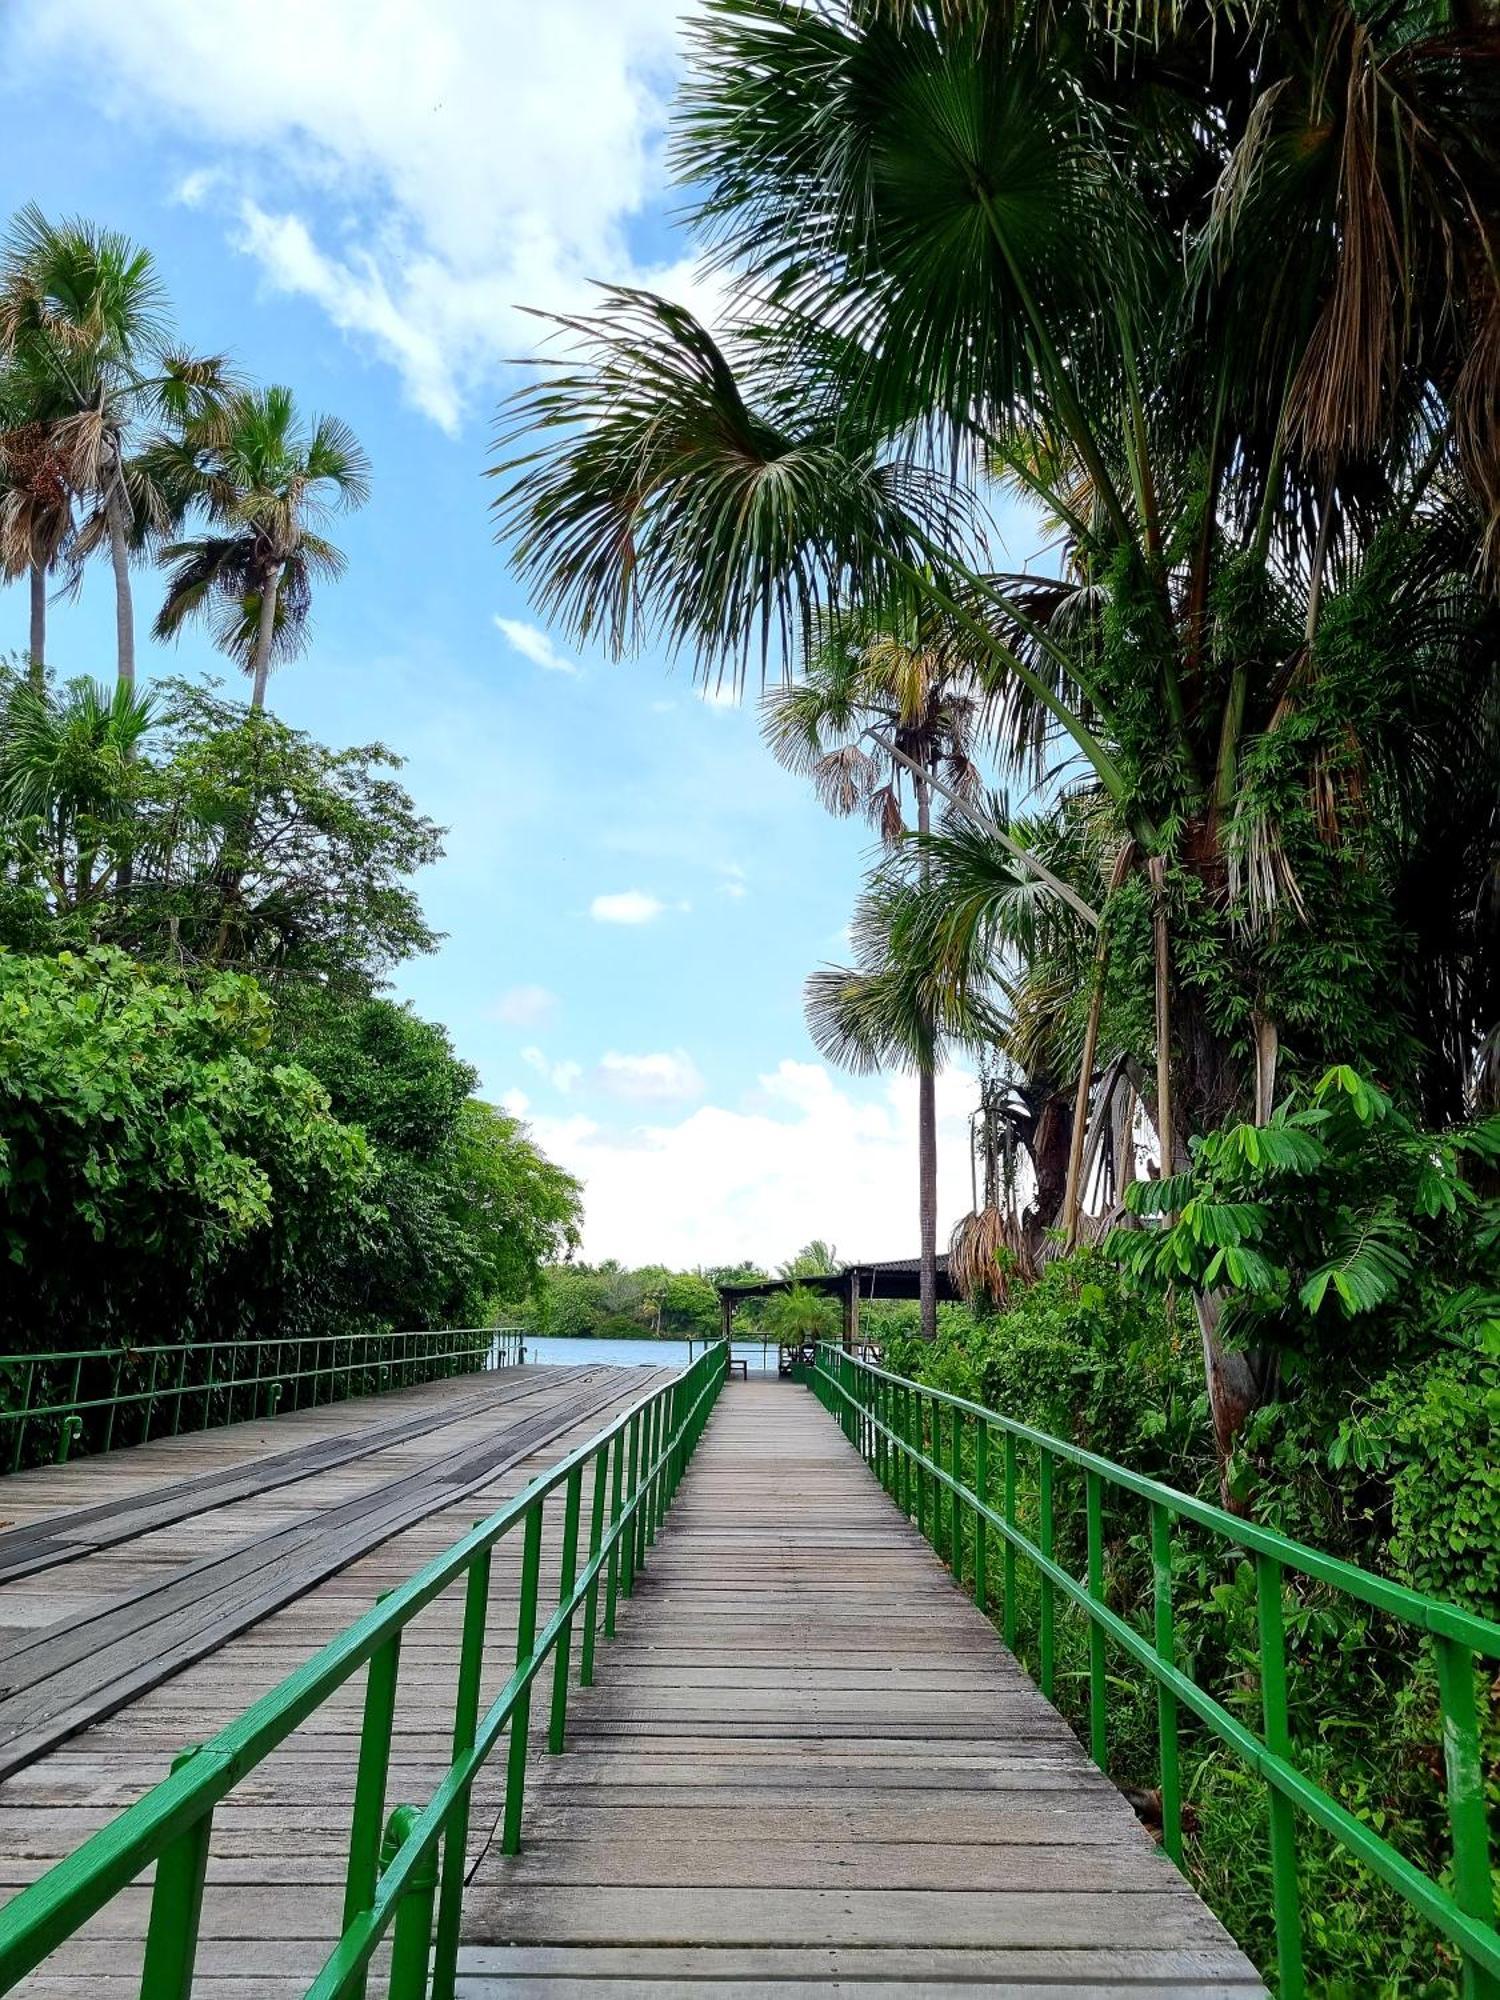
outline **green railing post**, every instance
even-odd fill
[[[624,1433],[616,1431],[610,1448],[611,1462],[609,1515],[610,1544],[606,1568],[607,1573],[604,1630],[606,1638],[615,1637],[618,1589],[622,1556],[619,1526],[622,1513],[623,1485]]]
[[[82,1418],[75,1414],[70,1414],[63,1419],[55,1454],[55,1463],[60,1466],[67,1463],[72,1443],[81,1435],[83,1428]]]
[[[579,1461],[568,1473],[565,1488],[564,1521],[560,1561],[558,1600],[559,1608],[568,1605],[573,1595],[577,1569],[577,1548],[580,1519],[583,1465]],[[551,1754],[559,1754],[565,1749],[567,1704],[571,1664],[572,1613],[568,1612],[561,1625],[555,1642],[552,1700],[549,1721],[548,1745]]]
[[[144,1403],[144,1415],[141,1439],[143,1443],[149,1440],[156,1396],[160,1358],[159,1352],[152,1351],[150,1376]]]
[[[21,1469],[28,1413],[31,1407],[36,1364],[33,1359],[27,1363],[25,1385],[20,1409],[15,1413],[16,1427],[14,1443],[11,1457],[10,1470],[13,1474]]]
[[[157,1863],[143,1961],[140,2000],[191,2000],[212,1823],[211,1810],[197,1819],[163,1852]],[[191,1746],[176,1757],[171,1766],[173,1773],[185,1768],[199,1753],[201,1746]]]
[[[1007,1535],[1002,1555],[1002,1637],[1007,1648],[1014,1651],[1017,1633],[1016,1549],[1013,1540]],[[1007,1430],[1004,1437],[1003,1460],[1003,1513],[1007,1526],[1014,1532],[1017,1519],[1018,1480],[1017,1444],[1014,1434]]]
[[[590,1518],[588,1561],[590,1567],[596,1562],[603,1544],[610,1446],[606,1443],[595,1456]],[[580,1658],[580,1687],[590,1687],[593,1682],[599,1591],[599,1573],[595,1568],[585,1595],[585,1612]]]
[[[1481,1757],[1474,1683],[1474,1658],[1470,1649],[1439,1634],[1434,1639],[1441,1711],[1449,1822],[1452,1840],[1454,1897],[1463,1913],[1493,1928],[1496,1921],[1494,1881],[1491,1871],[1484,1768]],[[1500,1979],[1464,1955],[1463,2000],[1498,2000]]]
[[[624,1551],[621,1582],[623,1595],[627,1598],[632,1597],[640,1549],[640,1521],[639,1490],[643,1419],[638,1411],[630,1423],[625,1495],[629,1516],[623,1537]]]
[[[1055,1585],[1043,1571],[1040,1584],[1039,1660],[1040,1670],[1039,1684],[1044,1695],[1049,1701],[1053,1699],[1055,1675]],[[1044,1558],[1051,1560],[1054,1552],[1054,1461],[1052,1452],[1043,1446],[1039,1452],[1039,1509],[1040,1517],[1039,1548]]]
[[[975,1425],[974,1448],[974,1492],[976,1498],[973,1585],[974,1602],[983,1610],[988,1611],[988,1549],[990,1528],[985,1511],[989,1504],[988,1446],[989,1424],[981,1419]]]
[[[103,1444],[103,1450],[107,1453],[112,1447],[120,1388],[121,1375],[124,1357],[122,1353],[116,1353],[112,1359],[111,1397],[109,1404]]]
[[[1297,1869],[1295,1811],[1291,1802],[1271,1780],[1266,1781],[1273,1908],[1276,1935],[1280,2000],[1302,2000],[1305,1990]],[[1282,1567],[1279,1561],[1257,1552],[1255,1559],[1264,1743],[1273,1756],[1290,1760],[1292,1748],[1289,1728],[1282,1602]]]
[[[346,1930],[361,1912],[372,1907],[378,1878],[385,1817],[385,1800],[399,1670],[401,1635],[398,1629],[371,1657],[368,1663],[341,1927]],[[359,2000],[367,1988],[363,1973],[347,1989],[352,2000]]]
[[[181,1350],[176,1388],[174,1394],[174,1407],[172,1433],[174,1437],[179,1435],[182,1409],[185,1391],[188,1356],[188,1350],[185,1345]]]
[[[1180,1868],[1183,1864],[1180,1760],[1177,1698],[1164,1681],[1157,1679],[1157,1711],[1164,1850]],[[1171,1559],[1171,1522],[1167,1507],[1153,1501],[1150,1506],[1153,1589],[1154,1642],[1157,1655],[1167,1666],[1175,1665]]]
[[[925,1536],[929,1536],[929,1489],[930,1485],[928,1439],[928,1401],[919,1390],[915,1395],[918,1452],[917,1467],[918,1488],[916,1521],[919,1531]]]
[[[951,1413],[949,1478],[953,1481],[950,1496],[949,1558],[951,1572],[955,1582],[962,1585],[964,1565],[964,1511],[960,1493],[962,1482],[962,1445],[963,1423],[960,1411],[955,1407]]]
[[[502,1852],[507,1855],[519,1853],[530,1720],[531,1679],[529,1675],[517,1696],[510,1723],[503,1825]],[[535,1642],[542,1530],[543,1498],[539,1495],[528,1510],[525,1521],[515,1657],[518,1671],[530,1666]]]
[[[1106,1681],[1105,1637],[1102,1623],[1090,1614],[1088,1635],[1089,1669],[1090,1748],[1094,1760],[1101,1770],[1107,1768]],[[1104,1575],[1101,1483],[1095,1471],[1085,1470],[1085,1489],[1087,1562],[1087,1588],[1091,1601],[1102,1604],[1104,1599]]]
[[[415,1865],[396,1911],[388,1985],[389,2000],[427,2000],[429,1962],[432,1940],[434,1895],[438,1880],[435,1856],[430,1845]],[[383,1842],[382,1859],[388,1867],[420,1818],[414,1806],[402,1805],[392,1811]]]
[[[491,1549],[486,1546],[475,1555],[468,1569],[451,1749],[455,1763],[473,1748],[479,1709],[491,1574]],[[465,1873],[471,1790],[466,1785],[457,1795],[444,1828],[439,1901],[432,1975],[432,2000],[453,2000]]]

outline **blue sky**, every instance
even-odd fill
[[[577,306],[591,277],[648,283],[712,309],[672,215],[660,146],[676,61],[677,0],[213,0],[10,0],[0,32],[6,211],[28,200],[120,227],[155,250],[186,341],[199,351],[229,350],[254,377],[292,384],[304,409],[333,411],[354,427],[375,465],[372,502],[336,531],[350,558],[347,579],[320,594],[309,654],[272,682],[272,707],[331,743],[381,739],[407,756],[406,781],[424,810],[450,829],[446,857],[420,885],[431,921],[448,936],[437,955],[401,970],[395,992],[447,1026],[490,1097],[511,1103],[587,1185],[589,1253],[690,1262],[786,1255],[814,1234],[862,1256],[915,1251],[914,1091],[906,1081],[836,1078],[819,1063],[801,1020],[801,980],[814,965],[836,957],[870,840],[865,827],[831,821],[759,745],[754,707],[699,699],[686,668],[647,658],[616,665],[543,632],[490,537],[485,467],[495,407],[537,332],[514,305]],[[106,575],[53,615],[52,659],[63,671],[109,673],[114,635]],[[968,1207],[968,1078],[943,1085],[943,1223]],[[147,649],[146,673],[217,671],[206,637]],[[25,590],[0,595],[0,648],[25,642]],[[140,575],[137,617],[149,627],[155,582]]]

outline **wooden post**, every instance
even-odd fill
[[[846,1274],[846,1282],[844,1306],[844,1348],[852,1353],[858,1340],[860,1320],[859,1307],[858,1271],[852,1270]]]
[[[732,1331],[734,1311],[734,1301],[727,1295],[721,1294],[721,1318],[722,1338],[727,1342],[732,1339]]]

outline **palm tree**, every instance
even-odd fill
[[[157,718],[151,699],[119,681],[111,688],[88,681],[73,682],[57,694],[29,678],[9,685],[0,708],[0,818],[7,823],[23,866],[41,883],[58,918],[97,907],[120,886],[133,855],[135,802],[143,774],[137,754]]]
[[[172,498],[155,484],[137,447],[146,431],[210,421],[229,384],[222,357],[191,357],[173,348],[162,286],[150,253],[123,236],[77,218],[53,224],[32,204],[15,216],[0,252],[0,348],[26,386],[28,414],[50,474],[82,512],[68,552],[74,567],[101,548],[108,549],[115,587],[118,679],[132,685],[136,667],[131,558],[172,526]]]
[[[252,676],[251,711],[263,710],[272,660],[294,658],[305,641],[313,582],[341,575],[345,557],[314,525],[329,514],[362,505],[369,491],[369,463],[351,431],[335,417],[321,416],[308,427],[300,421],[290,389],[274,387],[239,393],[202,429],[190,426],[179,441],[162,440],[153,458],[162,485],[203,510],[212,532],[174,542],[163,550],[163,560],[172,565],[153,636],[175,639],[191,617],[212,616],[217,644]]]
[[[619,289],[515,401],[500,525],[547,615],[575,633],[690,647],[707,675],[786,658],[829,611],[866,601],[952,621],[999,711],[1006,775],[1048,773],[1109,823],[1102,920],[1147,991],[1129,1038],[1154,1090],[1163,1166],[1175,1165],[1190,1131],[1267,1100],[1275,1065],[1338,1053],[1433,1097],[1465,1088],[1497,989],[1500,944],[1457,915],[1417,972],[1395,886],[1453,766],[1455,716],[1480,730],[1481,793],[1500,765],[1493,725],[1500,659],[1489,579],[1500,564],[1500,407],[1491,391],[1500,314],[1496,67],[1469,28],[1433,29],[1427,9],[1266,0],[1246,34],[1231,0],[1190,8],[1048,0],[998,10],[966,0],[939,9],[725,0],[697,22],[677,134],[678,164],[732,284],[730,330],[719,341],[672,303]],[[1062,535],[1055,577],[997,576],[985,555],[984,502],[998,472],[1035,498]],[[1198,1301],[1215,1434],[1226,1454],[1258,1391],[1207,1296]],[[1417,984],[1444,992],[1444,1026],[1419,1044]]]
[[[778,1275],[788,1278],[796,1278],[837,1274],[843,1267],[835,1247],[822,1239],[814,1239],[799,1250],[795,1256],[779,1267]]]
[[[836,814],[864,813],[894,847],[906,833],[903,803],[908,789],[914,794],[918,837],[931,833],[933,781],[942,778],[961,799],[973,793],[978,777],[969,750],[980,705],[967,656],[955,647],[949,621],[905,617],[899,605],[883,615],[874,607],[825,615],[816,625],[799,680],[769,689],[763,698],[763,732],[782,766],[810,776],[821,800]],[[920,1326],[924,1339],[936,1338],[937,1166],[934,1036],[918,1017],[912,1039],[883,1041],[888,1054],[917,1070],[918,1092]],[[821,1046],[846,1049],[863,1065],[868,1050],[829,1024],[834,991],[847,992],[864,974],[850,970],[833,978],[818,974],[809,992],[811,1023]]]
[[[26,575],[29,587],[28,657],[32,679],[39,687],[45,684],[48,578],[68,544],[73,526],[73,498],[51,426],[34,418],[28,388],[19,370],[11,367],[0,378],[0,572],[11,578]]]

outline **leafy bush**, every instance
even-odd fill
[[[257,1322],[302,1267],[315,1270],[374,1221],[375,1165],[363,1134],[335,1118],[317,1078],[274,1052],[271,1008],[256,983],[236,974],[218,974],[198,986],[140,966],[116,950],[98,948],[50,957],[0,956],[0,1219],[12,1271],[0,1307],[0,1343],[6,1351],[93,1345],[126,1339],[218,1336]]]
[[[1339,1372],[1294,1364],[1318,1335],[1287,1319],[1283,1396],[1253,1417],[1241,1445],[1253,1512],[1269,1526],[1491,1615],[1500,1589],[1500,1364],[1470,1320],[1471,1351],[1419,1336],[1411,1321],[1452,1270],[1415,1282],[1369,1318],[1367,1339]],[[1207,1499],[1218,1493],[1196,1335],[1186,1310],[1091,1249],[1054,1262],[995,1318],[947,1323],[935,1345],[893,1339],[891,1365]],[[1291,1576],[1286,1595],[1290,1719],[1299,1762],[1308,1775],[1420,1867],[1441,1878],[1449,1862],[1438,1713],[1430,1657],[1423,1634]],[[1405,1903],[1304,1820],[1298,1842],[1310,1991],[1326,2000],[1451,2000],[1459,1988],[1453,1956]],[[1263,1787],[1217,1740],[1184,1718],[1188,1866],[1195,1882],[1263,1969],[1275,1960]],[[1182,1526],[1173,1540],[1172,1580],[1178,1664],[1258,1732],[1260,1688],[1253,1566],[1231,1547]],[[1110,1654],[1109,1769],[1150,1814],[1157,1777],[1155,1689],[1132,1665]],[[1150,1547],[1139,1505],[1105,1499],[1105,1580],[1109,1605],[1149,1636],[1152,1605]],[[1086,1734],[1088,1662],[1084,1620],[1062,1610],[1056,1631],[1058,1706]],[[1302,1229],[1315,1244],[1331,1210],[1295,1178],[1286,1187],[1302,1213],[1285,1218],[1269,1203],[1259,1242],[1281,1245]],[[1057,1557],[1082,1575],[1082,1510],[1074,1479],[1058,1474]],[[1026,1563],[1019,1564],[1019,1655],[1035,1672],[1039,1595]],[[1361,1201],[1390,1199],[1407,1169],[1393,1155],[1385,1174],[1334,1180]],[[1482,1705],[1492,1811],[1500,1809],[1500,1702]],[[1482,1208],[1478,1195],[1439,1206],[1439,1228]],[[1023,1474],[1020,1525],[1036,1537],[1035,1487]]]

